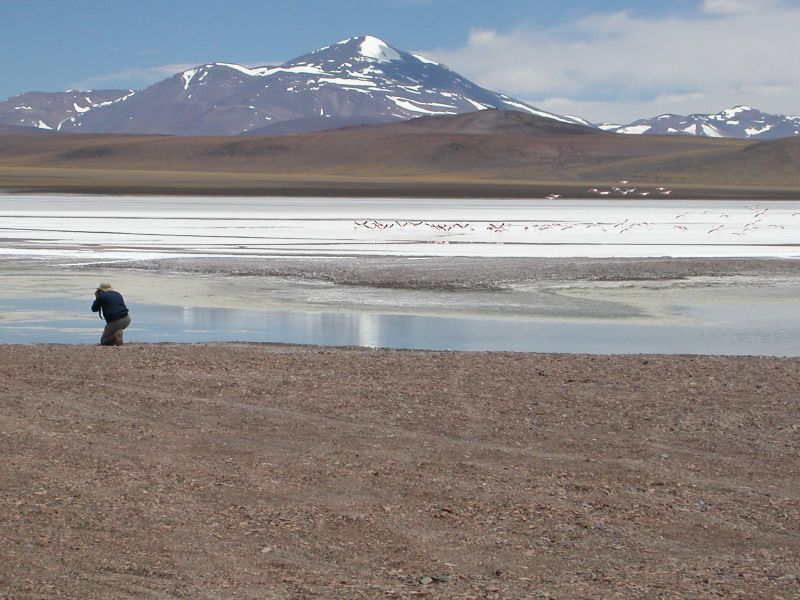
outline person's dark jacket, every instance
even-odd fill
[[[113,290],[109,290],[98,294],[90,309],[94,312],[100,312],[101,316],[105,318],[106,322],[111,322],[122,318],[128,315],[128,310],[125,305],[123,297],[119,292]]]

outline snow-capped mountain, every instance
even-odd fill
[[[64,92],[49,93],[41,92],[31,92],[21,94],[0,102],[0,123],[51,130],[60,130],[66,121],[89,111],[124,101],[134,94],[133,90],[96,90],[80,91],[71,90]]]
[[[484,89],[438,63],[424,57],[399,50],[374,36],[353,37],[275,66],[250,67],[228,62],[207,63],[181,72],[140,91],[126,90],[72,91],[54,93],[28,92],[0,102],[0,124],[73,132],[202,135],[289,133],[328,129],[350,125],[391,122],[423,116],[467,113],[490,108],[519,111],[562,123],[577,124],[625,134],[685,135],[766,140],[800,135],[800,117],[768,114],[746,106],[738,106],[715,114],[663,115],[622,125],[602,124],[596,126],[579,117],[555,115],[503,94]]]
[[[666,114],[647,119],[641,119],[626,125],[600,124],[599,128],[624,134],[687,135],[710,137],[766,140],[790,137],[800,135],[800,117],[768,114],[747,106],[736,106],[715,114],[693,114],[686,116]]]
[[[590,124],[576,117],[565,117],[539,110],[513,98],[481,88],[442,65],[421,56],[402,51],[375,37],[365,36],[349,39],[296,58],[278,66],[250,67],[224,62],[208,63],[179,73],[117,102],[95,106],[88,110],[78,109],[43,123],[51,128],[90,133],[148,133],[197,135],[310,131],[364,123],[390,122],[426,115],[455,114],[490,108],[520,111],[567,123]]]

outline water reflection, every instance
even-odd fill
[[[665,353],[800,356],[800,315],[794,305],[771,305],[768,311],[757,305],[718,304],[713,306],[685,304],[680,307],[682,319],[679,323],[630,319],[602,321],[517,319],[396,315],[367,312],[247,311],[234,309],[138,305],[134,308],[132,325],[125,333],[128,342],[188,342],[233,341],[448,350],[487,350],[578,353]],[[67,299],[0,300],[0,343],[97,343],[103,323],[88,311],[88,303]]]
[[[359,315],[357,327],[358,337],[358,345],[366,347],[382,347],[382,342],[380,334],[381,329],[379,320],[376,315],[365,313]]]

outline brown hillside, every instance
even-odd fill
[[[400,191],[405,186],[560,186],[571,193],[586,193],[586,186],[610,184],[624,178],[642,183],[682,184],[688,193],[704,193],[734,184],[752,193],[794,194],[800,189],[798,140],[755,142],[674,136],[625,136],[500,110],[285,136],[231,137],[73,135],[24,136],[0,135],[0,186],[41,189],[111,186],[112,189],[149,185],[202,192],[204,187],[271,192],[277,184],[302,186],[314,181],[324,188],[328,182],[368,188],[376,182]]]

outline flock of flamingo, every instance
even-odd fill
[[[620,180],[617,185],[607,189],[590,188],[587,192],[603,197],[614,195],[619,197],[638,196],[644,198],[651,196],[670,196],[673,190],[663,187],[657,187],[653,189],[645,189],[637,187],[628,187],[629,180]],[[556,198],[561,197],[558,195],[551,195],[549,198],[555,197]]]
[[[598,229],[603,232],[623,234],[643,229],[649,231],[667,228],[678,231],[693,231],[697,233],[703,231],[707,234],[728,234],[736,236],[744,236],[762,229],[785,229],[785,225],[778,223],[768,223],[770,209],[757,204],[745,207],[748,212],[736,211],[732,217],[733,210],[726,211],[709,209],[695,213],[686,211],[675,214],[671,221],[663,220],[659,222],[635,221],[628,218],[621,221],[603,221],[585,222],[553,221],[524,222],[515,220],[509,221],[488,221],[466,222],[411,220],[386,220],[370,219],[354,221],[354,228],[379,231],[414,229],[430,230],[443,233],[462,233],[483,230],[498,234],[506,233],[512,230],[536,232]],[[616,187],[611,190],[594,190],[604,196],[606,191],[627,195],[636,192],[636,188]],[[672,191],[665,188],[656,188],[655,193],[667,196]],[[562,195],[552,194],[545,199],[558,199]],[[791,219],[800,216],[799,211],[792,214]],[[650,194],[646,191],[639,191],[639,195]],[[619,184],[626,185],[628,181],[623,181]]]

